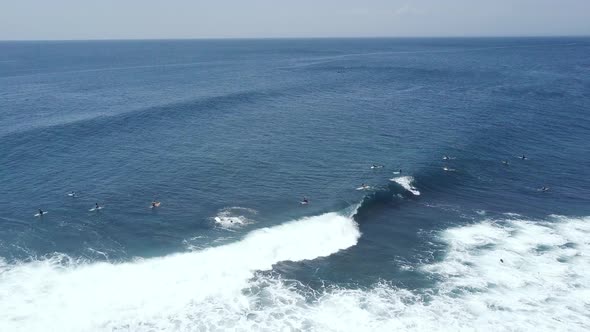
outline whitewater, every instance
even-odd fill
[[[415,291],[396,288],[384,282],[365,288],[328,287],[317,292],[299,283],[261,272],[271,270],[273,265],[282,261],[302,261],[328,256],[355,245],[361,235],[354,219],[335,213],[328,213],[253,231],[237,242],[204,250],[118,264],[108,263],[73,262],[66,255],[55,255],[49,259],[13,264],[2,263],[0,270],[0,331],[46,331],[48,325],[60,331],[148,331],[297,330],[320,331],[445,330],[449,331],[468,330],[582,330],[590,327],[590,276],[590,218],[571,218],[552,216],[550,221],[508,220],[490,220],[445,230],[436,235],[448,245],[448,252],[442,261],[414,268],[438,280],[434,289]]]
[[[252,232],[237,242],[196,252],[177,254],[164,257],[119,264],[103,263],[83,263],[61,264],[68,258],[58,254],[50,259],[20,264],[15,266],[4,263],[0,268],[0,331],[44,331],[49,324],[62,331],[78,331],[109,330],[125,328],[135,331],[150,330],[191,329],[193,325],[226,329],[238,326],[252,309],[252,297],[243,293],[245,289],[252,286],[251,280],[257,271],[271,270],[273,264],[283,261],[301,261],[329,255],[354,245],[361,234],[352,219],[333,213],[306,218],[270,228],[260,229]]]

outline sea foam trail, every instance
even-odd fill
[[[398,177],[390,179],[390,181],[395,182],[402,186],[403,188],[412,193],[412,194],[417,196],[420,195],[420,191],[412,185],[414,178],[410,176],[401,176],[403,177]]]
[[[253,223],[251,217],[256,215],[257,211],[252,209],[240,207],[227,207],[218,212],[218,213],[213,219],[218,226],[224,228],[228,229],[237,228],[241,227],[247,224]]]
[[[360,235],[357,225],[353,220],[335,213],[306,218],[270,228],[253,231],[240,241],[230,244],[191,253],[186,253],[122,264],[98,263],[63,266],[58,263],[59,259],[40,261],[13,266],[0,264],[0,303],[0,331],[45,331],[49,330],[70,331],[99,331],[124,330],[139,331],[182,330],[199,328],[193,324],[201,324],[205,330],[234,328],[255,305],[242,291],[250,286],[250,281],[258,270],[270,270],[273,264],[283,261],[298,261],[327,256],[355,245]]]
[[[378,285],[369,291],[340,289],[326,294],[306,316],[316,324],[314,330],[357,331],[388,331],[401,330],[424,331],[582,331],[590,328],[590,217],[582,218],[553,217],[551,222],[536,222],[523,220],[487,221],[477,224],[448,229],[440,234],[440,238],[448,244],[448,253],[443,260],[437,263],[418,267],[417,271],[429,274],[440,280],[433,291],[422,294],[396,289],[385,284]]]

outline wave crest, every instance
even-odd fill
[[[420,191],[416,188],[413,185],[414,178],[411,176],[404,176],[400,177],[396,177],[389,180],[398,184],[404,188],[406,190],[412,193],[413,195],[418,196],[420,195]]]
[[[242,318],[251,305],[251,299],[243,294],[243,290],[249,288],[256,271],[271,269],[274,264],[283,261],[301,261],[327,256],[355,245],[360,235],[357,225],[353,220],[335,213],[328,213],[323,215],[305,218],[270,228],[259,229],[248,234],[240,241],[199,251],[119,264],[101,263],[62,266],[59,262],[63,259],[47,260],[2,267],[0,277],[0,331],[44,331],[50,326],[57,330],[72,331],[85,331],[127,329],[136,331],[149,330],[184,330],[184,324],[195,324],[186,321],[186,317],[207,308],[208,313],[199,324],[207,329],[229,329],[229,325],[213,326],[215,313],[227,313]],[[222,317],[219,322],[233,322],[229,317]],[[198,328],[193,326],[186,330]]]

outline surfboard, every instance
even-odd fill
[[[367,190],[371,189],[371,187],[367,185],[368,186],[361,186],[355,189],[358,190]]]
[[[215,217],[214,220],[219,223],[223,222],[222,221],[219,217]]]
[[[33,216],[35,217],[39,217],[44,215],[48,213],[48,211],[44,211],[43,214],[38,213]]]
[[[159,207],[161,203],[160,202],[156,202],[155,205],[150,205],[150,209],[151,207],[152,209],[156,207]]]
[[[93,208],[89,209],[90,212],[100,210],[104,209],[103,208],[103,206],[101,206],[97,208]]]

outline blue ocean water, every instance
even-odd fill
[[[489,38],[481,39],[349,39],[0,42],[0,331],[45,331],[49,326],[62,331],[341,330],[580,330],[589,329],[590,255],[590,38]],[[150,209],[152,199],[162,202],[160,208]],[[40,209],[49,212],[40,218],[32,216]],[[88,211],[97,203],[105,207],[99,211]]]

